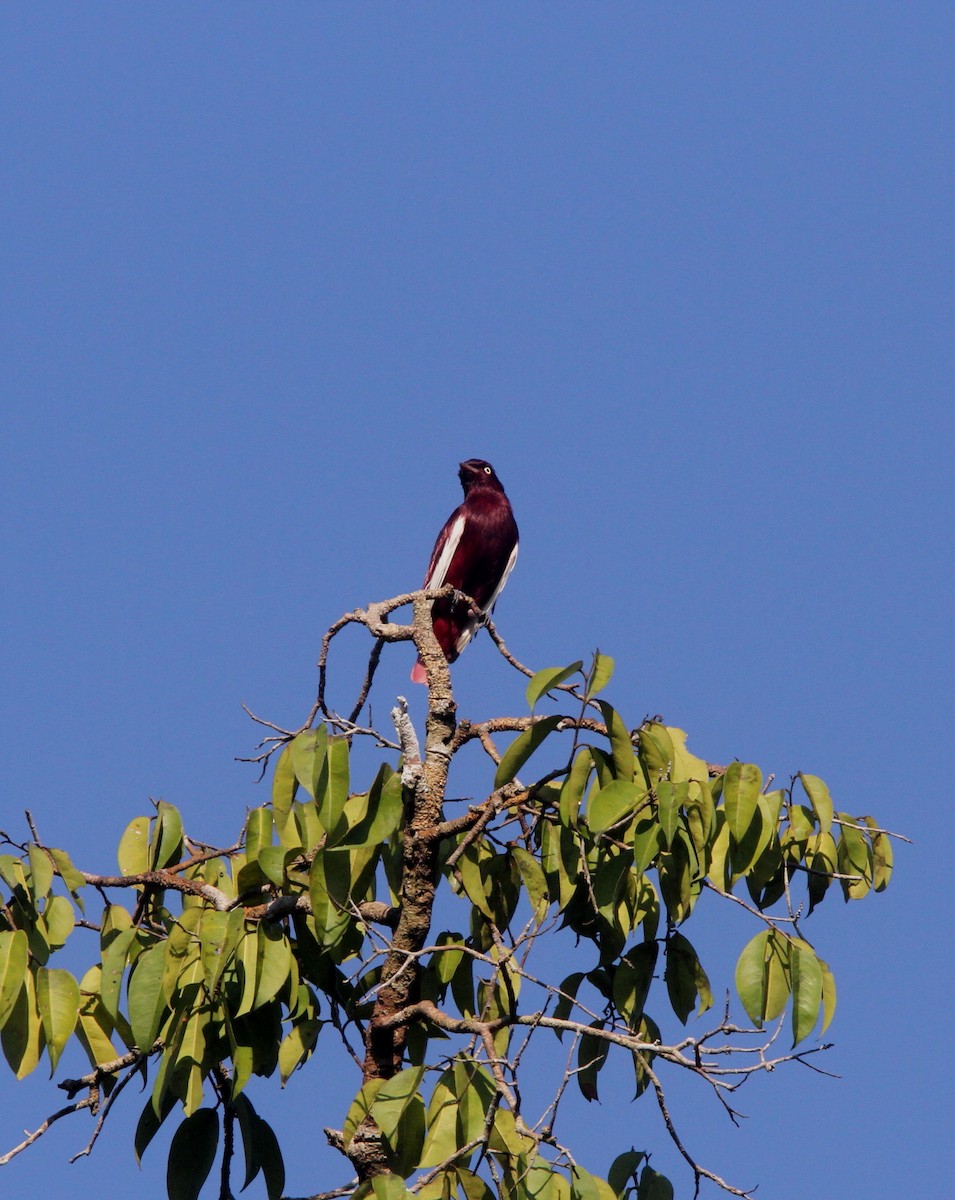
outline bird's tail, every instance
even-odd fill
[[[424,665],[419,657],[412,671],[410,677],[413,682],[421,684],[427,684],[428,680],[427,674]]]

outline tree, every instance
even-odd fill
[[[512,658],[490,621],[487,626],[505,660],[526,675],[529,713],[475,723],[458,718],[447,665],[430,626],[430,603],[447,590],[410,593],[342,616],[323,637],[317,702],[299,731],[270,728],[253,761],[273,770],[271,802],[249,812],[233,845],[215,846],[185,834],[179,811],[164,802],[130,822],[118,846],[118,876],[79,871],[64,851],[47,846],[27,813],[32,839],[0,857],[7,895],[0,906],[0,1023],[4,1056],[18,1079],[34,1069],[45,1052],[54,1071],[70,1038],[80,1041],[91,1071],[59,1083],[69,1102],[0,1159],[6,1163],[66,1115],[87,1109],[97,1118],[88,1150],[134,1075],[151,1083],[134,1138],[137,1156],[176,1110],[167,1174],[170,1200],[196,1197],[219,1156],[220,1198],[232,1196],[237,1135],[244,1150],[246,1184],[261,1174],[270,1200],[283,1196],[284,1170],[278,1138],[244,1092],[251,1076],[287,1078],[307,1064],[321,1038],[325,1065],[334,1051],[355,1070],[355,1097],[342,1127],[324,1131],[343,1158],[340,1178],[314,1181],[324,1196],[477,1200],[661,1200],[674,1192],[645,1151],[624,1147],[594,1175],[576,1160],[559,1121],[568,1086],[596,1101],[600,1072],[612,1054],[631,1061],[636,1095],[656,1104],[698,1190],[705,1178],[730,1195],[747,1195],[697,1161],[667,1110],[666,1082],[676,1072],[693,1077],[733,1115],[734,1093],[750,1076],[821,1053],[806,1039],[827,1029],[835,1009],[835,978],[804,932],[805,917],[836,888],[849,901],[886,888],[892,869],[891,835],[870,817],[837,812],[823,780],[801,772],[775,790],[752,763],[710,764],[687,750],[685,733],[654,717],[631,724],[603,695],[612,677],[612,658],[532,672]],[[682,1024],[713,1006],[713,987],[686,930],[703,892],[748,910],[755,931],[740,953],[733,982],[748,1023],[737,1025],[728,1002],[705,1031],[668,1043],[651,1013],[670,1009]],[[423,750],[401,698],[392,714],[397,740],[359,722],[385,644],[413,639],[431,679]],[[351,623],[365,626],[375,640],[359,697],[346,719],[326,702],[327,664],[333,639]],[[479,746],[490,778],[483,798],[451,813],[447,780],[458,753]],[[527,1112],[520,1083],[530,1063],[539,1072],[542,1043],[561,1052],[543,1112]],[[78,924],[98,932],[98,950],[82,978],[51,964]],[[350,754],[355,739],[369,739],[387,755],[362,791],[351,791]],[[576,969],[558,980],[537,965],[561,929],[576,937]],[[393,625],[391,613],[412,603],[413,624]],[[775,1049],[784,1022],[791,1028],[792,1050]]]

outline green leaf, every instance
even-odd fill
[[[793,1045],[796,1045],[811,1034],[817,1022],[822,1001],[823,981],[822,967],[810,945],[798,938],[791,941],[790,964],[793,1004],[792,1011]]]
[[[647,796],[643,786],[631,780],[616,778],[592,794],[588,802],[587,823],[592,833],[602,833],[632,814]]]
[[[66,852],[51,847],[48,852],[56,865],[56,869],[70,893],[82,911],[84,905],[78,890],[86,886],[86,880],[83,874],[75,868]]]
[[[673,750],[672,770],[670,778],[675,782],[694,781],[700,784],[705,784],[709,778],[709,772],[708,765],[705,760],[693,754],[686,749],[687,733],[679,728],[666,726]]]
[[[581,1037],[578,1047],[576,1077],[581,1094],[590,1102],[598,1100],[597,1077],[607,1058],[609,1050],[609,1044],[606,1040],[585,1032]],[[590,1023],[589,1028],[603,1030],[605,1022],[601,1020]]]
[[[54,875],[52,862],[49,856],[39,845],[31,842],[28,847],[28,855],[30,867],[30,879],[31,891],[35,901],[39,901],[47,896],[51,889]]]
[[[14,1008],[23,986],[28,964],[28,939],[26,933],[21,930],[0,932],[0,1029],[4,1025]]]
[[[893,867],[893,850],[890,837],[879,829],[873,818],[867,816],[862,818],[870,830],[869,836],[871,841],[872,857],[872,885],[874,891],[881,892],[885,890],[891,878]]]
[[[822,999],[823,1017],[820,1032],[820,1036],[826,1032],[833,1018],[836,1009],[837,995],[835,978],[827,964],[823,960],[819,960],[822,974]]]
[[[351,1103],[342,1128],[343,1144],[348,1147],[358,1128],[370,1114],[373,1103],[384,1081],[379,1079],[371,1079],[366,1081]]]
[[[584,746],[578,751],[570,770],[561,788],[558,813],[561,824],[567,827],[577,827],[578,815],[584,792],[593,767],[593,760],[589,746]]]
[[[591,1174],[577,1164],[571,1169],[571,1194],[572,1200],[615,1200],[615,1194],[609,1184],[603,1180]]]
[[[346,827],[342,819],[349,790],[349,745],[347,737],[329,736],[327,742],[327,782],[324,794],[315,798],[318,804],[320,820],[329,837],[329,844],[339,840],[345,833]]]
[[[559,1020],[568,1020],[573,1009],[577,992],[586,975],[582,972],[575,972],[565,978],[560,985],[558,1000],[554,1010],[554,1017]],[[555,1031],[558,1039],[562,1040],[564,1031],[559,1029]]]
[[[587,699],[592,698],[605,688],[614,673],[614,660],[611,656],[602,654],[597,650],[594,655],[593,663],[587,679],[586,694]]]
[[[434,943],[440,949],[433,954],[430,961],[430,966],[438,980],[445,986],[450,983],[463,957],[464,942],[460,934],[446,931],[438,935]]]
[[[731,837],[738,843],[742,841],[746,834],[757,810],[759,796],[762,785],[762,776],[758,767],[752,764],[733,762],[727,769],[724,775],[722,788],[725,811]]]
[[[191,959],[179,978],[175,1022],[180,1028],[176,1065],[178,1069],[188,1062],[199,1067],[204,1065],[206,1058],[206,1034],[210,1019],[210,1009],[204,993],[201,965],[196,957]],[[185,1106],[188,1114],[197,1109],[201,1100],[201,1085],[198,1097],[193,1084]]]
[[[812,810],[803,805],[791,804],[789,810],[789,840],[794,843],[806,842],[815,835],[814,815]]]
[[[735,983],[738,995],[748,1016],[758,1027],[762,1027],[765,998],[765,965],[770,936],[769,929],[758,932],[747,944],[738,958],[735,974]]]
[[[273,821],[272,812],[265,806],[254,809],[249,813],[246,834],[245,850],[247,863],[257,861],[262,850],[272,846],[273,834]]]
[[[688,802],[689,783],[685,782],[675,784],[667,780],[663,780],[654,788],[660,827],[665,847],[669,849],[677,830],[680,826],[680,808]]]
[[[527,760],[564,718],[559,715],[552,715],[540,719],[516,737],[505,752],[496,770],[493,787],[496,790],[512,780]]]
[[[528,706],[532,713],[539,698],[579,672],[582,667],[582,660],[578,661],[567,666],[560,668],[547,668],[536,672],[527,685],[526,692]]]
[[[353,919],[346,907],[352,880],[352,859],[348,848],[323,849],[316,854],[311,866],[309,889],[315,926],[321,943],[326,946],[333,946],[341,939]]]
[[[213,913],[207,912],[201,929],[202,957],[207,991],[211,996],[215,993],[226,967],[230,965],[239,943],[245,931],[245,921],[244,910],[239,906],[225,914],[224,931],[221,936],[221,942],[214,944],[210,941],[210,935],[222,928],[218,920],[209,921]]]
[[[51,949],[58,949],[62,947],[75,926],[75,915],[71,902],[61,895],[54,895],[48,899],[43,912],[43,921],[46,927],[47,935]]]
[[[241,1189],[244,1191],[256,1177],[262,1168],[256,1156],[254,1134],[254,1125],[257,1115],[251,1103],[244,1094],[234,1095],[232,1105],[239,1127],[239,1131],[242,1139],[245,1165],[245,1177]]]
[[[488,1145],[494,1153],[505,1153],[513,1160],[525,1155],[535,1144],[529,1137],[518,1132],[513,1111],[502,1106],[496,1110],[492,1129]]]
[[[679,924],[688,918],[699,894],[700,886],[694,872],[694,853],[688,832],[681,828],[673,840],[670,849],[662,851],[657,862],[661,894],[672,922]]]
[[[686,803],[686,824],[701,867],[709,863],[711,844],[716,828],[716,810],[712,795],[712,789],[709,783],[696,784],[692,782],[688,787],[688,799]]]
[[[281,1084],[283,1088],[294,1070],[310,1056],[315,1046],[322,1022],[317,1018],[307,1018],[295,1023],[283,1039],[278,1051],[278,1062]]]
[[[401,776],[386,763],[382,763],[367,797],[366,815],[348,830],[346,841],[349,846],[379,845],[387,841],[400,825],[403,814],[403,802]]]
[[[640,728],[637,734],[640,756],[649,774],[654,781],[670,776],[675,758],[675,752],[668,728],[656,721]]]
[[[0,854],[0,877],[10,888],[16,894],[21,892],[26,895],[28,887],[24,865],[21,859],[9,854]]]
[[[495,1200],[496,1194],[485,1181],[471,1171],[460,1167],[455,1167],[455,1174],[458,1180],[464,1200]],[[540,1169],[536,1163],[529,1167],[525,1180],[525,1189],[529,1200],[547,1200],[547,1197],[533,1187],[534,1174]],[[550,1176],[549,1168],[546,1173]]]
[[[166,868],[179,862],[181,857],[183,844],[183,827],[181,817],[177,809],[163,800],[157,804],[157,813],[150,841],[151,853],[150,857],[152,869],[158,870]]]
[[[258,939],[258,928],[251,930],[243,930],[236,947],[236,968],[241,987],[241,995],[238,1006],[234,1008],[234,1016],[240,1017],[251,1011],[254,1002],[258,969],[259,944]]]
[[[774,930],[771,934],[766,964],[766,985],[764,1007],[764,1020],[775,1020],[783,1011],[791,993],[791,977],[790,968],[792,943],[790,939]]]
[[[452,1088],[453,1076],[450,1071],[445,1071],[435,1086],[428,1108],[427,1119],[427,1135],[418,1166],[423,1167],[435,1166],[452,1158],[458,1148],[457,1127],[457,1098]]]
[[[297,735],[288,746],[291,765],[297,781],[313,799],[318,800],[320,794],[324,792],[327,780],[327,746],[328,738],[327,727],[323,724],[316,728],[307,730]]]
[[[292,966],[292,957],[290,944],[281,926],[260,922],[257,929],[258,949],[258,960],[255,998],[252,1007],[256,1009],[266,1004],[276,996],[289,977]]]
[[[408,1194],[404,1181],[401,1177],[391,1173],[384,1173],[374,1176],[371,1181],[372,1189],[376,1200],[403,1200]]]
[[[638,1098],[646,1092],[651,1085],[651,1081],[648,1069],[655,1056],[651,1050],[642,1050],[633,1052],[633,1062],[635,1078],[635,1090],[634,1099]],[[653,1020],[645,1014],[634,1034],[644,1043],[657,1044],[663,1042],[659,1028]]]
[[[176,1104],[176,1097],[170,1093],[166,1093],[158,1115],[150,1099],[145,1106],[140,1116],[134,1136],[134,1151],[137,1162],[141,1166],[142,1156],[168,1115]]]
[[[831,878],[837,867],[838,853],[836,844],[831,832],[819,834],[815,840],[815,845],[811,854],[807,855],[809,872],[808,881],[808,890],[810,902],[810,914],[816,905],[822,901],[831,883]]]
[[[149,869],[149,855],[148,851],[149,835],[149,817],[141,816],[133,819],[126,828],[120,841],[117,852],[117,859],[121,874],[125,876],[142,874]]]
[[[284,747],[278,759],[273,777],[272,794],[271,799],[275,825],[281,836],[288,821],[298,784],[292,759],[291,744]]]
[[[732,841],[730,855],[734,881],[744,875],[751,876],[755,865],[772,840],[776,827],[776,821],[778,810],[776,803],[779,793],[773,793],[772,803],[768,796],[758,795],[755,810],[742,837]]]
[[[635,756],[630,732],[618,711],[605,701],[601,700],[596,702],[602,713],[611,745],[615,774],[618,779],[632,780],[634,776]]]
[[[426,1071],[424,1065],[405,1069],[381,1084],[370,1108],[371,1115],[385,1137],[394,1142],[402,1116],[417,1094]]]
[[[719,892],[726,893],[730,888],[729,866],[730,848],[730,838],[726,815],[724,809],[717,809],[715,816],[715,832],[710,849],[708,879]]]
[[[662,836],[659,822],[655,814],[651,812],[644,811],[636,822],[633,835],[634,870],[637,875],[642,875],[655,860],[662,847]]]
[[[614,971],[613,982],[613,1004],[631,1028],[635,1028],[641,1019],[651,984],[658,955],[658,945],[654,940],[637,945],[623,956]]]
[[[572,829],[545,822],[541,832],[541,861],[548,883],[551,898],[556,901],[560,911],[564,911],[571,903],[576,892],[577,880],[579,874],[580,852],[578,837]]]
[[[283,885],[285,878],[285,861],[287,852],[284,846],[267,846],[262,848],[256,861],[265,878],[278,887]]]
[[[459,1058],[452,1066],[453,1088],[458,1099],[457,1118],[457,1143],[462,1146],[481,1137],[485,1128],[487,1113],[494,1099],[495,1091],[493,1080],[480,1064],[473,1061]]]
[[[607,1181],[616,1196],[622,1199],[631,1181],[636,1182],[636,1173],[641,1163],[646,1157],[646,1153],[632,1149],[617,1156],[612,1163],[608,1172]]]
[[[838,865],[841,873],[858,878],[840,880],[846,900],[863,898],[870,889],[872,880],[872,868],[871,849],[864,834],[856,825],[853,818],[848,813],[840,813],[839,818],[842,823],[837,849]]]
[[[265,1179],[268,1200],[281,1200],[285,1185],[285,1167],[279,1144],[272,1128],[264,1119],[256,1115],[254,1126],[254,1137],[257,1155]]]
[[[219,1142],[219,1120],[217,1112],[213,1109],[201,1108],[183,1121],[174,1134],[170,1147],[167,1169],[167,1191],[169,1200],[197,1200],[214,1162]]]
[[[80,1003],[76,1036],[86,1052],[91,1066],[95,1067],[114,1060],[118,1056],[110,1038],[115,1024],[105,1011],[99,997],[101,969],[98,965],[88,969],[80,981]]]
[[[5,1057],[18,1080],[25,1078],[37,1066],[44,1042],[43,1026],[37,1004],[36,988],[33,975],[28,969],[23,977],[23,986],[18,993],[12,1010],[9,1014],[2,1030],[2,1046]]]
[[[36,986],[38,1006],[51,1064],[51,1078],[60,1056],[76,1025],[80,999],[79,985],[68,970],[40,967],[37,972]]]
[[[144,951],[137,959],[130,976],[127,995],[129,1020],[137,1046],[143,1050],[147,1050],[154,1044],[163,1016],[168,1010],[162,986],[165,968],[165,946],[160,943]]]
[[[665,980],[671,1005],[681,1023],[685,1024],[699,997],[698,1015],[711,1007],[713,1000],[708,978],[691,943],[681,933],[675,932],[666,940],[666,957]]]
[[[738,961],[736,971],[736,988],[746,1011],[756,1026],[761,1028],[765,1021],[777,1018],[785,1007],[791,991],[790,975],[791,941],[776,930],[762,930],[745,947]]]
[[[833,818],[833,803],[827,786],[823,780],[817,776],[800,772],[798,776],[809,799],[822,833],[829,833]]]
[[[121,981],[126,967],[129,951],[135,939],[136,931],[132,927],[119,931],[110,941],[102,956],[102,970],[101,999],[108,1014],[115,1020],[117,1015]]]
[[[543,870],[535,857],[521,847],[515,846],[510,849],[510,853],[517,866],[528,895],[532,910],[538,923],[544,919],[549,905],[549,895]]]
[[[673,1200],[674,1194],[673,1186],[667,1178],[646,1165],[641,1172],[640,1182],[637,1193],[637,1200]]]

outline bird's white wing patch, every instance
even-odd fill
[[[516,563],[518,554],[519,544],[516,541],[514,547],[500,579],[499,584],[490,598],[487,605],[483,611],[488,613],[492,610],[508,579]]]
[[[497,599],[503,590],[508,578],[516,563],[519,546],[516,542],[514,548],[509,558],[497,587],[490,598],[487,604],[481,611],[481,615],[468,622],[456,642],[456,650],[459,655],[470,641],[482,622],[481,617],[492,611]]]
[[[443,549],[424,583],[424,590],[440,588],[444,585],[447,573],[462,536],[466,518],[462,513],[454,522],[450,528]]]

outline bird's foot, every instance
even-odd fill
[[[453,596],[453,602],[455,606],[459,606],[465,608],[469,617],[474,617],[483,618],[485,613],[474,605],[470,597],[457,589],[454,589]]]

